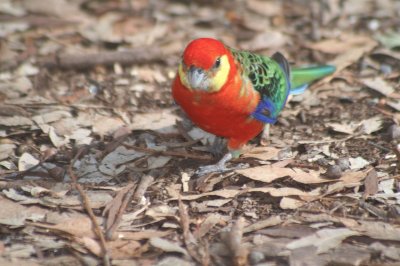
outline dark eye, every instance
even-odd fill
[[[215,60],[214,68],[219,68],[221,63],[221,59],[219,58],[217,58],[216,62]]]

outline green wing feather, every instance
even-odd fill
[[[265,123],[274,123],[278,115],[284,107],[289,94],[298,94],[303,92],[311,82],[333,73],[337,69],[333,66],[329,65],[311,67],[295,68],[290,69],[288,62],[279,52],[270,57],[255,54],[245,51],[241,51],[230,48],[236,62],[239,71],[245,84],[249,81],[252,85],[252,88],[259,92],[261,96],[261,100],[255,111],[252,114],[253,117]]]
[[[277,116],[284,106],[289,92],[289,87],[287,75],[276,61],[271,58],[264,56],[255,54],[245,51],[240,51],[231,49],[232,54],[237,62],[239,70],[244,80],[248,79],[251,83],[253,88],[260,93],[262,102],[267,102],[268,110],[262,110],[265,106],[260,106],[260,110],[256,110],[255,113],[261,111],[271,119],[274,120]],[[263,121],[267,123],[271,121]],[[270,114],[265,114],[266,112]]]

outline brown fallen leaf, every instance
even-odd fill
[[[370,38],[365,38],[364,42],[359,45],[361,46],[354,47],[339,55],[333,60],[327,63],[336,66],[336,73],[340,72],[341,71],[356,62],[365,54],[369,52],[377,46],[377,42],[374,40]],[[330,81],[334,76],[331,75],[320,81],[326,83]]]
[[[352,135],[358,127],[358,125],[353,123],[327,123],[326,126],[330,127],[333,131],[350,135]]]
[[[365,78],[361,79],[361,82],[366,86],[380,93],[385,96],[390,97],[390,96],[395,90],[389,83],[382,78],[378,76],[377,77],[369,78]]]
[[[16,227],[23,226],[27,220],[36,221],[41,221],[45,219],[45,215],[49,212],[46,210],[36,206],[28,207],[25,206],[0,196],[0,203],[1,207],[0,210],[0,224],[12,226]]]
[[[303,196],[316,197],[321,194],[320,193],[320,189],[318,188],[308,192],[307,191],[303,191],[299,189],[290,187],[275,188],[271,187],[265,187],[261,188],[253,188],[246,191],[241,192],[243,193],[247,193],[256,192],[267,193],[274,197],[296,196]]]
[[[399,241],[400,237],[400,228],[398,225],[375,221],[372,222],[368,221],[362,221],[360,220],[356,226],[348,227],[355,231],[359,232],[360,234],[368,236],[375,239],[398,241]]]
[[[106,237],[112,240],[114,232],[118,226],[121,219],[121,217],[127,206],[127,204],[131,199],[133,193],[133,189],[135,186],[135,184],[128,184],[127,186],[120,190],[114,198],[106,206],[103,211],[103,216],[107,215],[106,224],[105,223]]]
[[[245,50],[255,51],[259,50],[268,49],[279,48],[288,42],[288,37],[281,32],[282,31],[268,30],[255,36],[252,40],[244,42],[241,44],[241,48]]]
[[[363,197],[364,199],[371,195],[375,195],[378,191],[378,180],[377,171],[376,173],[375,169],[372,169],[367,175],[364,181],[365,191],[364,189]]]
[[[179,119],[178,115],[173,114],[172,109],[163,109],[162,111],[158,110],[153,112],[149,111],[145,113],[141,114],[136,114],[133,118],[132,124],[128,126],[132,130],[138,130],[136,129],[142,130],[147,129],[156,131],[160,133],[179,133],[175,127],[175,121]]]
[[[236,170],[235,172],[243,175],[249,178],[257,181],[261,181],[267,183],[269,183],[277,179],[287,176],[289,176],[296,181],[301,183],[308,184],[323,183],[330,182],[330,180],[324,179],[321,175],[322,171],[316,171],[310,170],[307,172],[299,168],[289,168],[279,167],[271,165],[264,165],[266,166],[261,166],[243,169]]]
[[[241,266],[248,265],[247,258],[248,252],[249,252],[247,248],[243,246],[242,242],[244,225],[245,221],[243,217],[239,217],[237,221],[236,221],[228,232],[224,232],[221,236],[222,239],[232,255],[232,264],[235,266]]]
[[[174,252],[179,253],[187,257],[189,257],[189,256],[186,250],[183,248],[177,243],[172,241],[157,237],[153,237],[155,238],[151,238],[149,242],[151,246],[152,246],[161,250],[168,253],[169,252]]]
[[[124,259],[135,258],[140,257],[142,253],[146,252],[148,249],[148,245],[144,244],[144,245],[138,241],[117,239],[118,240],[112,241],[108,241],[107,244],[107,248],[110,252],[110,256],[114,259]]]
[[[232,198],[239,194],[240,192],[240,190],[236,189],[225,189],[223,190],[218,190],[204,193],[196,195],[182,195],[181,198],[183,200],[189,200],[189,201],[198,199],[203,197],[212,196],[218,196],[224,198]],[[172,198],[168,200],[178,200],[178,198]]]
[[[254,12],[264,16],[267,17],[276,16],[277,14],[281,14],[282,10],[282,4],[279,2],[254,0],[250,0],[246,2],[247,6],[248,9]]]
[[[9,127],[22,126],[29,126],[33,125],[33,121],[31,119],[21,116],[0,116],[0,125],[3,126]]]
[[[243,158],[254,158],[265,161],[275,159],[277,159],[280,151],[282,150],[274,147],[268,146],[266,147],[255,147],[250,150],[242,155]]]
[[[339,37],[331,39],[326,39],[318,42],[306,44],[306,47],[311,49],[320,51],[325,53],[334,54],[341,54],[346,52],[349,50],[359,47],[364,46],[368,42],[372,40],[369,37],[360,35],[348,34],[341,34]]]
[[[342,242],[342,241],[351,236],[359,235],[359,233],[355,231],[345,228],[337,228],[333,229],[322,229],[309,236],[306,236],[294,241],[290,242],[286,247],[291,250],[296,249],[303,247],[309,246],[313,246],[317,247],[317,254],[324,253],[331,249],[338,247]]]
[[[212,228],[217,225],[220,224],[228,222],[228,218],[221,215],[222,214],[214,213],[210,213],[206,218],[200,225],[200,226],[197,232],[196,233],[196,237],[199,239],[206,235],[208,233],[209,233]]]
[[[144,240],[156,237],[164,237],[169,235],[173,233],[173,231],[169,231],[151,230],[143,230],[145,231],[131,232],[118,232],[117,230],[117,235],[119,239],[134,240]]]
[[[307,202],[304,201],[295,199],[288,197],[283,197],[280,202],[279,204],[280,208],[285,209],[296,209],[302,206]]]
[[[18,161],[18,170],[21,171],[25,171],[32,168],[40,163],[41,162],[32,155],[28,153],[23,153],[20,157]]]
[[[255,231],[269,227],[275,226],[284,222],[280,216],[273,216],[264,220],[258,221],[248,226],[243,229],[243,233],[247,233]]]

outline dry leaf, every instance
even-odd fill
[[[206,218],[201,224],[199,229],[195,236],[200,239],[200,238],[204,237],[207,233],[209,233],[211,229],[215,226],[219,224],[223,224],[229,221],[229,218],[225,216],[223,216],[217,213],[210,213]]]
[[[269,146],[265,147],[256,147],[250,150],[242,155],[243,158],[254,158],[265,161],[269,160],[278,159],[278,156],[281,150],[281,149],[276,148],[274,147]]]
[[[364,46],[364,45],[372,40],[368,37],[359,35],[346,34],[342,34],[339,38],[329,39],[324,40],[314,43],[307,44],[306,46],[311,49],[320,51],[325,53],[336,54],[341,54],[355,48]]]
[[[132,124],[128,126],[132,130],[143,130],[147,129],[156,131],[162,133],[178,133],[175,127],[175,121],[180,118],[171,112],[173,111],[169,109],[163,109],[162,111],[158,110],[158,111],[151,112],[149,111],[143,114],[137,113],[133,118]]]
[[[385,80],[378,76],[378,77],[369,78],[365,78],[361,79],[361,82],[366,86],[382,94],[382,95],[390,97],[391,94],[395,91],[393,87],[387,82]]]
[[[336,72],[339,72],[358,61],[365,53],[369,52],[376,47],[377,43],[377,42],[370,38],[366,38],[364,42],[357,47],[352,48],[343,53],[339,55],[333,60],[327,63],[336,66]],[[325,82],[329,82],[332,78],[334,76],[329,76],[323,81]]]
[[[188,192],[189,190],[189,185],[190,177],[187,172],[182,172],[181,174],[182,190],[184,192]]]
[[[0,161],[1,161],[8,158],[10,155],[14,155],[14,151],[16,147],[16,145],[14,144],[9,144],[5,143],[7,144],[0,144]]]
[[[362,129],[365,134],[370,134],[379,130],[382,128],[382,124],[383,122],[381,117],[377,116],[373,117],[372,117],[361,122]]]
[[[368,161],[363,158],[359,156],[360,157],[353,158],[349,158],[350,165],[350,169],[353,170],[357,170],[361,169],[370,164]]]
[[[309,236],[306,236],[294,241],[290,242],[286,247],[291,250],[309,246],[313,246],[317,247],[317,253],[319,254],[324,253],[331,249],[338,247],[342,242],[342,241],[351,236],[359,235],[359,233],[346,228],[339,228],[335,229],[322,229]]]
[[[246,2],[248,9],[254,12],[267,17],[276,16],[282,13],[282,5],[280,2],[270,1],[250,0]]]
[[[18,203],[16,203],[3,197],[0,197],[0,206],[1,204],[0,213],[0,224],[12,226],[23,226],[26,220],[37,221],[43,220],[48,210],[43,209],[35,206],[30,207],[26,207]]]
[[[19,159],[18,162],[18,170],[21,171],[25,171],[39,164],[41,162],[29,153],[23,153]]]
[[[0,125],[3,126],[9,127],[20,126],[29,126],[33,125],[33,122],[28,118],[20,116],[11,116],[13,117],[5,116],[0,116]]]
[[[133,150],[129,150],[123,146],[119,146],[113,151],[105,156],[102,161],[98,168],[101,172],[107,175],[113,176],[117,175],[123,171],[124,171],[125,167],[124,163],[135,160],[136,159],[144,156],[146,154]]]
[[[147,164],[147,169],[154,169],[163,167],[170,161],[171,157],[167,156],[152,156],[147,159],[148,166]]]
[[[378,191],[378,180],[377,171],[376,173],[375,169],[372,169],[367,175],[364,181],[365,191],[364,189],[363,197],[366,198],[371,195],[375,195]]]
[[[358,225],[350,228],[362,234],[370,237],[376,239],[399,241],[400,237],[400,229],[398,225],[375,221],[373,222],[366,221],[362,221],[360,220]]]
[[[258,221],[244,228],[242,232],[247,233],[260,230],[265,228],[275,226],[281,224],[283,221],[280,216],[273,216],[264,220]]]
[[[274,197],[295,196],[306,196],[315,197],[319,195],[320,195],[320,189],[318,189],[318,188],[308,192],[300,190],[300,189],[289,187],[276,188],[268,187],[265,187],[261,188],[253,188],[243,192],[243,193],[252,192],[256,192],[267,193]]]
[[[285,209],[293,209],[293,210],[298,208],[304,205],[305,203],[304,201],[298,200],[288,197],[283,197],[280,202],[280,208]]]
[[[83,216],[68,216],[64,215],[63,217],[60,216],[57,224],[40,223],[36,223],[33,225],[43,228],[62,231],[71,235],[75,236],[79,238],[84,237],[93,238],[97,237],[93,230],[93,226],[91,221],[89,217]],[[51,220],[49,218],[49,223]]]
[[[149,242],[152,246],[160,249],[165,252],[175,252],[183,254],[183,255],[188,257],[188,254],[186,250],[184,249],[178,244],[174,242],[157,237],[153,237],[155,238],[151,238]]]
[[[150,230],[143,230],[145,231],[131,232],[117,232],[117,236],[119,239],[134,240],[144,240],[156,237],[163,237],[167,236],[172,233],[172,231],[168,231]]]
[[[98,134],[101,136],[108,135],[112,135],[115,131],[124,126],[125,126],[125,123],[119,118],[108,117],[100,116],[96,116],[96,118],[93,124],[93,129],[92,127],[93,132]]]
[[[203,197],[212,196],[218,196],[224,198],[232,198],[239,194],[240,192],[240,190],[234,189],[226,189],[222,190],[218,190],[204,193],[195,195],[185,195],[181,196],[181,199],[184,200],[195,200]],[[177,200],[177,198],[173,198],[169,200]]]
[[[270,165],[264,165],[266,166],[261,166],[250,168],[236,170],[235,172],[243,175],[251,179],[264,182],[269,183],[277,179],[287,176],[289,176],[296,181],[302,183],[309,184],[330,182],[330,180],[324,179],[319,175],[323,172],[309,170],[311,171],[306,172],[301,169],[297,168],[288,168],[278,167]]]
[[[351,123],[342,124],[336,123],[327,123],[326,125],[330,127],[335,131],[341,133],[352,135],[354,132],[358,127],[358,125]]]
[[[279,48],[288,42],[288,38],[280,31],[266,31],[262,33],[255,36],[252,40],[245,42],[241,43],[241,48],[245,50],[256,51],[258,50],[269,49]]]

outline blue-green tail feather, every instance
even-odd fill
[[[307,88],[309,84],[315,81],[333,73],[336,69],[336,67],[331,65],[325,65],[321,66],[310,67],[296,68],[291,68],[291,86],[290,93],[295,95],[303,93]]]

